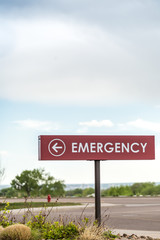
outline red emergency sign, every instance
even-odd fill
[[[92,136],[93,135],[40,135],[39,138],[39,160],[151,160],[155,159],[155,143],[154,136],[116,136],[104,135],[100,136],[96,135]]]

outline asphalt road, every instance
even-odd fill
[[[101,204],[102,222],[107,226],[113,229],[127,229],[131,230],[154,231],[160,231],[160,197],[140,197],[136,198],[101,198]],[[46,210],[47,211],[51,211],[48,217],[52,220],[56,220],[69,221],[74,220],[79,222],[81,218],[87,217],[92,220],[94,220],[95,209],[94,202],[94,198],[64,198],[57,201],[62,202],[79,202],[84,204],[82,206],[64,207],[59,207]],[[25,213],[22,211],[17,210],[17,212],[14,212],[17,218]],[[46,201],[46,199],[31,199],[30,201]],[[37,214],[38,209],[33,209],[34,214]],[[9,202],[16,201],[14,200],[8,199]],[[23,199],[21,200],[20,199],[17,201],[24,201]],[[53,203],[56,199],[52,199]]]

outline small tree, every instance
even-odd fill
[[[14,189],[18,190],[24,193],[28,196],[30,196],[32,192],[37,191],[39,190],[39,186],[42,181],[43,181],[44,169],[36,169],[32,170],[26,170],[21,173],[21,174],[16,176],[14,180],[12,180],[11,185]]]
[[[65,195],[65,189],[64,191],[65,186],[64,181],[62,181],[58,180],[60,181],[55,181],[55,183],[53,185],[53,196],[61,197]]]
[[[82,194],[83,194],[84,197],[90,195],[91,195],[96,191],[94,189],[90,187],[91,188],[86,188],[84,189]]]
[[[12,180],[11,185],[14,189],[19,191],[23,193],[28,197],[31,195],[37,196],[42,195],[46,195],[51,194],[55,196],[63,196],[65,191],[64,190],[65,185],[64,185],[63,181],[56,181],[52,175],[51,177],[49,173],[45,173],[44,169],[35,169],[33,170],[26,170],[21,173],[21,174],[16,176],[14,180]]]

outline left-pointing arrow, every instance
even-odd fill
[[[48,145],[48,149],[51,155],[56,156],[54,157],[59,157],[63,155],[65,153],[66,147],[65,142],[60,139],[56,138],[56,139],[51,140],[49,144]]]
[[[57,147],[58,143],[55,143],[52,147],[52,149],[56,152],[58,152],[57,148],[58,149],[62,149],[62,146],[58,146]]]

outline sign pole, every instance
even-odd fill
[[[94,161],[95,163],[95,220],[97,220],[99,227],[101,223],[101,204],[100,189],[100,160],[96,160]]]

